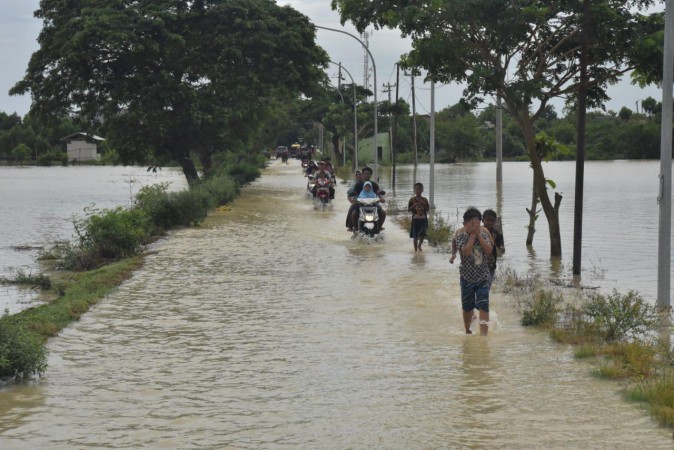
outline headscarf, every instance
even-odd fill
[[[367,181],[363,184],[363,188],[359,194],[358,198],[376,198],[378,197],[376,193],[375,194],[374,189],[371,182]],[[370,191],[366,191],[365,187],[369,185],[371,187]]]

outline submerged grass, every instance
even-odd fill
[[[551,288],[540,281],[506,273],[504,288],[514,297],[522,315],[522,325],[548,329],[552,339],[560,343],[574,346],[574,357],[594,362],[596,367],[593,374],[600,378],[620,381],[623,385],[623,393],[627,400],[641,403],[660,424],[674,428],[674,359],[671,348],[669,323],[670,313],[661,314],[652,306],[648,304],[633,290],[625,294],[614,291],[607,295],[595,293],[588,295],[580,294],[570,298]]]
[[[449,218],[445,218],[440,211],[433,214],[429,214],[428,225],[426,237],[429,246],[435,248],[437,252],[447,253],[451,251],[451,242],[455,229],[449,222]],[[412,222],[410,213],[405,209],[400,208],[390,204],[386,214],[390,217],[404,229],[409,232],[410,231]]]

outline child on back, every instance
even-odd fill
[[[428,200],[421,195],[423,192],[423,183],[416,183],[414,187],[415,196],[411,197],[408,203],[408,211],[412,213],[412,221],[410,231],[410,238],[413,238],[414,250],[422,251],[422,244],[427,232],[428,224],[428,219],[427,215],[430,208]]]
[[[505,253],[504,239],[503,235],[495,226],[497,219],[497,215],[495,211],[489,209],[484,211],[483,216],[483,226],[491,233],[493,245],[492,253],[488,256],[488,261],[492,281],[494,278],[496,267],[497,255]]]

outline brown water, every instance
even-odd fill
[[[245,189],[231,211],[213,214],[202,227],[177,231],[155,246],[144,267],[114,293],[50,342],[49,369],[39,381],[0,391],[0,449],[143,448],[284,449],[549,448],[607,449],[672,448],[671,431],[659,428],[639,406],[622,401],[617,384],[592,378],[592,365],[574,360],[569,348],[552,343],[544,332],[521,328],[509,300],[497,290],[492,295],[492,326],[488,338],[462,334],[457,267],[448,265],[447,256],[429,251],[414,254],[409,237],[392,222],[387,224],[384,243],[372,245],[350,240],[342,225],[347,207],[340,186],[333,211],[318,212],[305,197],[298,165],[273,165],[260,180]]]
[[[143,186],[166,183],[169,190],[183,189],[186,184],[184,174],[177,168],[169,168],[149,173],[145,167],[97,166],[37,167],[0,166],[0,277],[12,277],[19,271],[26,273],[37,273],[41,270],[37,263],[37,258],[41,249],[51,248],[56,241],[70,240],[74,235],[73,217],[85,217],[85,208],[101,209],[131,206],[135,195]],[[17,288],[13,286],[0,286],[0,314],[6,310],[13,314],[33,305],[39,300],[34,290]]]

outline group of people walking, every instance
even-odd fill
[[[496,227],[497,213],[489,208],[482,213],[478,209],[471,207],[463,213],[463,226],[457,229],[452,240],[450,264],[454,263],[458,252],[460,259],[459,271],[463,322],[466,334],[472,334],[471,327],[473,320],[478,319],[480,335],[487,335],[489,323],[489,294],[495,274],[497,256],[505,252],[504,238],[502,232]],[[355,179],[346,194],[350,204],[345,223],[348,232],[358,232],[358,198],[379,198],[383,202],[383,192],[375,181],[371,180],[373,172],[371,168],[366,167],[355,172]],[[424,187],[422,183],[414,183],[414,196],[409,199],[407,210],[412,215],[409,236],[413,240],[414,252],[421,251],[428,232],[430,204],[427,198],[423,196]],[[317,168],[308,168],[316,175],[323,171],[330,172],[325,161],[321,161]],[[383,230],[386,214],[385,210],[379,204],[379,229]]]
[[[489,293],[495,273],[497,256],[505,252],[505,248],[503,234],[495,227],[497,220],[497,214],[491,209],[485,210],[483,215],[478,209],[471,207],[466,210],[463,216],[463,227],[456,230],[452,243],[452,248],[449,262],[453,264],[458,252],[461,260],[459,269],[463,320],[466,334],[472,334],[471,328],[476,308],[478,311],[478,317],[481,335],[487,335],[489,320]],[[430,209],[428,199],[422,196],[424,187],[422,183],[415,183],[414,188],[414,194],[408,202],[408,211],[412,214],[410,230],[410,238],[412,238],[415,252],[422,250],[422,245],[427,233],[428,225],[428,213]]]

